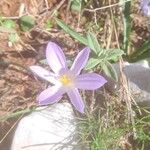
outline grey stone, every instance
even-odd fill
[[[140,65],[128,65],[130,66],[126,66],[124,69],[126,75],[129,79],[130,81],[134,83],[142,90],[150,93],[150,68],[147,68]]]
[[[146,106],[150,105],[150,93],[147,92],[139,88],[135,83],[131,82],[129,82],[129,87],[131,91],[131,93],[134,99],[139,105]]]
[[[147,61],[139,61],[141,62],[131,63],[126,62],[124,68],[123,66],[123,70],[129,82],[129,87],[131,91],[132,96],[134,97],[135,101],[143,105],[147,105],[150,104],[150,69]],[[119,67],[118,63],[117,65],[116,63],[114,66],[119,76],[120,76]]]

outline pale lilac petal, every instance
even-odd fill
[[[90,49],[86,47],[87,48],[85,48],[80,52],[79,53],[75,59],[75,60],[71,68],[71,69],[73,72],[74,73],[78,75],[78,73],[79,75],[81,71],[85,66],[89,57]]]
[[[84,113],[84,105],[83,101],[79,92],[75,87],[74,89],[67,91],[67,93],[69,97],[71,102],[74,106],[79,112]]]
[[[141,0],[141,8],[144,14],[150,16],[150,0]]]
[[[67,68],[65,55],[64,54],[62,50],[58,45],[53,42],[49,42],[46,49],[46,56],[48,63],[53,71],[56,73],[58,73],[61,69],[66,68]]]
[[[77,76],[77,77],[75,81],[75,86],[80,89],[89,90],[94,90],[101,87],[102,86],[107,82],[104,77],[101,76],[95,73],[86,73],[88,74],[84,74]]]
[[[62,87],[54,86],[48,88],[47,89],[40,93],[40,94],[37,99],[39,104],[39,105],[43,105],[52,104],[59,101],[62,97],[62,96],[64,93],[64,91]]]
[[[50,82],[51,83],[56,84],[59,82],[55,79],[55,75],[51,72],[39,66],[30,66],[31,71],[40,77]]]

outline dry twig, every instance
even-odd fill
[[[102,7],[93,9],[89,9],[85,8],[84,11],[93,12],[94,12],[105,9],[113,7],[120,5],[122,5],[127,2],[132,0],[127,0],[123,2],[114,3],[116,4],[111,4],[107,6]]]

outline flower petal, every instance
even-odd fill
[[[141,0],[141,8],[144,14],[149,16],[150,14],[150,0]]]
[[[49,42],[46,49],[46,57],[49,64],[52,70],[56,73],[58,73],[61,69],[66,68],[67,68],[65,55],[64,54],[62,50],[58,45],[53,42]]]
[[[102,86],[107,82],[104,77],[101,76],[95,73],[86,73],[88,74],[84,74],[77,76],[77,77],[75,81],[75,86],[80,89],[89,90],[94,90],[101,87]]]
[[[48,88],[47,89],[40,93],[40,94],[37,99],[39,103],[39,105],[44,105],[51,104],[57,102],[61,99],[63,94],[64,94],[64,92],[63,88],[57,86],[53,86]]]
[[[74,89],[67,91],[67,93],[71,101],[71,102],[74,106],[79,112],[84,113],[84,105],[83,101],[79,92],[75,87]]]
[[[47,70],[39,66],[30,66],[31,71],[36,74],[40,77],[54,84],[57,84],[59,82],[55,79],[55,75],[51,72],[50,72]]]
[[[90,49],[87,47],[85,48],[80,52],[79,53],[75,59],[75,60],[70,70],[74,71],[72,72],[74,73],[78,75],[78,73],[79,75],[81,71],[85,66],[89,57]]]

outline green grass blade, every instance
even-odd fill
[[[129,45],[130,41],[131,26],[131,19],[130,15],[131,7],[131,2],[132,1],[123,2],[126,1],[124,0],[120,0],[120,1],[125,3],[122,4],[124,4],[123,15],[124,30],[124,33],[123,46],[124,51],[127,52],[128,50]]]
[[[76,32],[67,25],[61,20],[60,19],[56,19],[57,24],[67,33],[71,35],[71,36],[82,43],[82,44],[87,45],[88,45],[88,42],[86,38],[80,34]]]
[[[12,113],[8,114],[9,115],[2,116],[0,117],[0,121],[2,121],[6,120],[10,118],[14,118],[19,116],[23,114],[29,113],[36,110],[34,109],[36,108],[30,109],[29,108],[24,110],[23,110]]]
[[[150,59],[150,48],[148,52],[147,50],[146,52],[142,54],[137,56],[136,58],[133,58],[129,61],[131,62],[135,62],[146,59]]]
[[[138,50],[137,50],[130,56],[129,60],[130,62],[134,62],[145,59],[149,59],[150,57],[150,41],[145,42]]]
[[[10,118],[14,118],[20,116],[20,115],[29,113],[37,111],[35,112],[40,111],[44,109],[45,109],[45,107],[41,108],[43,107],[40,108],[34,107],[31,109],[27,108],[27,109],[19,111],[5,115],[6,116],[0,116],[0,121],[4,121]]]

